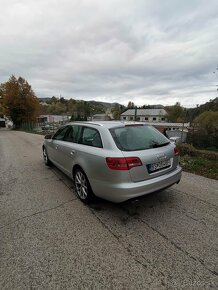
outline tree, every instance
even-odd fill
[[[133,102],[129,101],[127,107],[129,109],[133,109],[135,106]]]
[[[120,120],[120,116],[122,112],[123,113],[125,110],[126,109],[125,106],[119,104],[115,104],[115,106],[111,108],[111,112],[113,116],[114,119],[116,120]]]
[[[54,96],[52,96],[52,98],[46,102],[49,104],[58,102],[59,99]]]
[[[117,103],[111,110],[111,112],[113,116],[113,117],[115,120],[119,120],[120,119],[121,109],[120,111],[120,107]]]
[[[216,99],[211,99],[207,102],[206,103],[199,106],[198,104],[197,107],[193,108],[188,108],[187,110],[189,117],[189,121],[191,121],[192,122],[195,118],[201,114],[206,111],[218,111],[218,97],[214,98]]]
[[[4,109],[3,104],[3,100],[0,94],[0,117],[1,119],[4,115]]]
[[[55,114],[60,115],[66,113],[66,105],[64,103],[60,102],[53,102],[49,107],[48,105],[47,112],[47,113],[51,114]]]
[[[35,121],[39,111],[39,102],[33,91],[31,87],[25,79],[21,77],[17,78],[12,75],[7,82],[0,85],[0,94],[3,99],[3,106],[5,110],[5,114],[9,116],[12,120],[16,128],[19,128],[23,122]]]
[[[113,111],[112,115],[113,113],[113,118],[116,120],[120,120],[120,116],[121,112],[119,111]]]
[[[166,109],[168,113],[168,117],[169,121],[174,122],[182,122],[184,121],[185,111],[183,107],[181,106],[179,102],[176,102],[176,104],[174,106],[166,107]]]
[[[194,123],[198,125],[201,129],[205,130],[205,131],[209,136],[209,134],[213,134],[214,132],[218,132],[218,111],[214,112],[210,111],[205,111],[197,117],[195,118]]]
[[[151,109],[154,108],[150,105],[144,105],[140,108],[143,109]]]
[[[205,111],[197,117],[194,120],[193,124],[195,128],[195,130],[192,142],[195,146],[202,148],[206,148],[211,147],[217,148],[218,146],[218,111],[215,112],[211,111]]]

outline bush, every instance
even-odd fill
[[[218,133],[216,132],[211,133],[207,133],[203,130],[202,129],[198,129],[198,131],[192,132],[188,132],[186,141],[188,142],[186,143],[192,144],[196,147],[201,149],[205,149],[209,147],[213,147],[217,149],[216,150],[218,149]]]
[[[180,159],[180,163],[184,171],[188,171],[189,172],[218,180],[218,153],[216,152],[203,150],[199,150],[188,144],[179,144],[178,147],[180,151],[181,158]]]
[[[198,157],[194,156],[194,157],[187,155],[183,155],[185,156],[181,156],[180,163],[184,171],[190,172],[196,174],[217,180],[218,180],[218,168],[216,165],[217,161],[205,159],[206,158]]]
[[[199,150],[193,147],[192,145],[188,144],[179,144],[178,147],[180,151],[180,155],[183,156],[188,155],[194,157],[201,157],[207,159],[207,160],[211,160],[218,161],[218,153],[216,152],[203,150]]]

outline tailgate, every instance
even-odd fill
[[[142,166],[135,167],[130,169],[129,171],[131,178],[133,182],[141,181],[153,178],[162,175],[171,171],[177,167],[178,163],[178,157],[174,156],[174,145],[170,144],[163,147],[143,150],[137,151],[122,151],[124,157],[139,157],[142,163]]]

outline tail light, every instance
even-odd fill
[[[178,147],[175,147],[174,150],[174,156],[179,156],[180,154]]]
[[[106,160],[108,167],[113,170],[129,170],[134,167],[142,166],[142,164],[141,160],[137,157],[126,157],[121,158],[113,157],[107,157]]]

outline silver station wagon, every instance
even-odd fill
[[[132,122],[111,121],[109,122],[76,122],[70,123],[62,127],[53,135],[46,135],[42,149],[45,165],[53,164],[74,180],[76,192],[78,196],[83,202],[88,203],[96,196],[108,200],[115,202],[122,202],[126,200],[138,197],[152,192],[166,188],[180,181],[182,169],[179,165],[179,152],[175,144],[171,143],[166,137],[153,127],[142,123]]]

